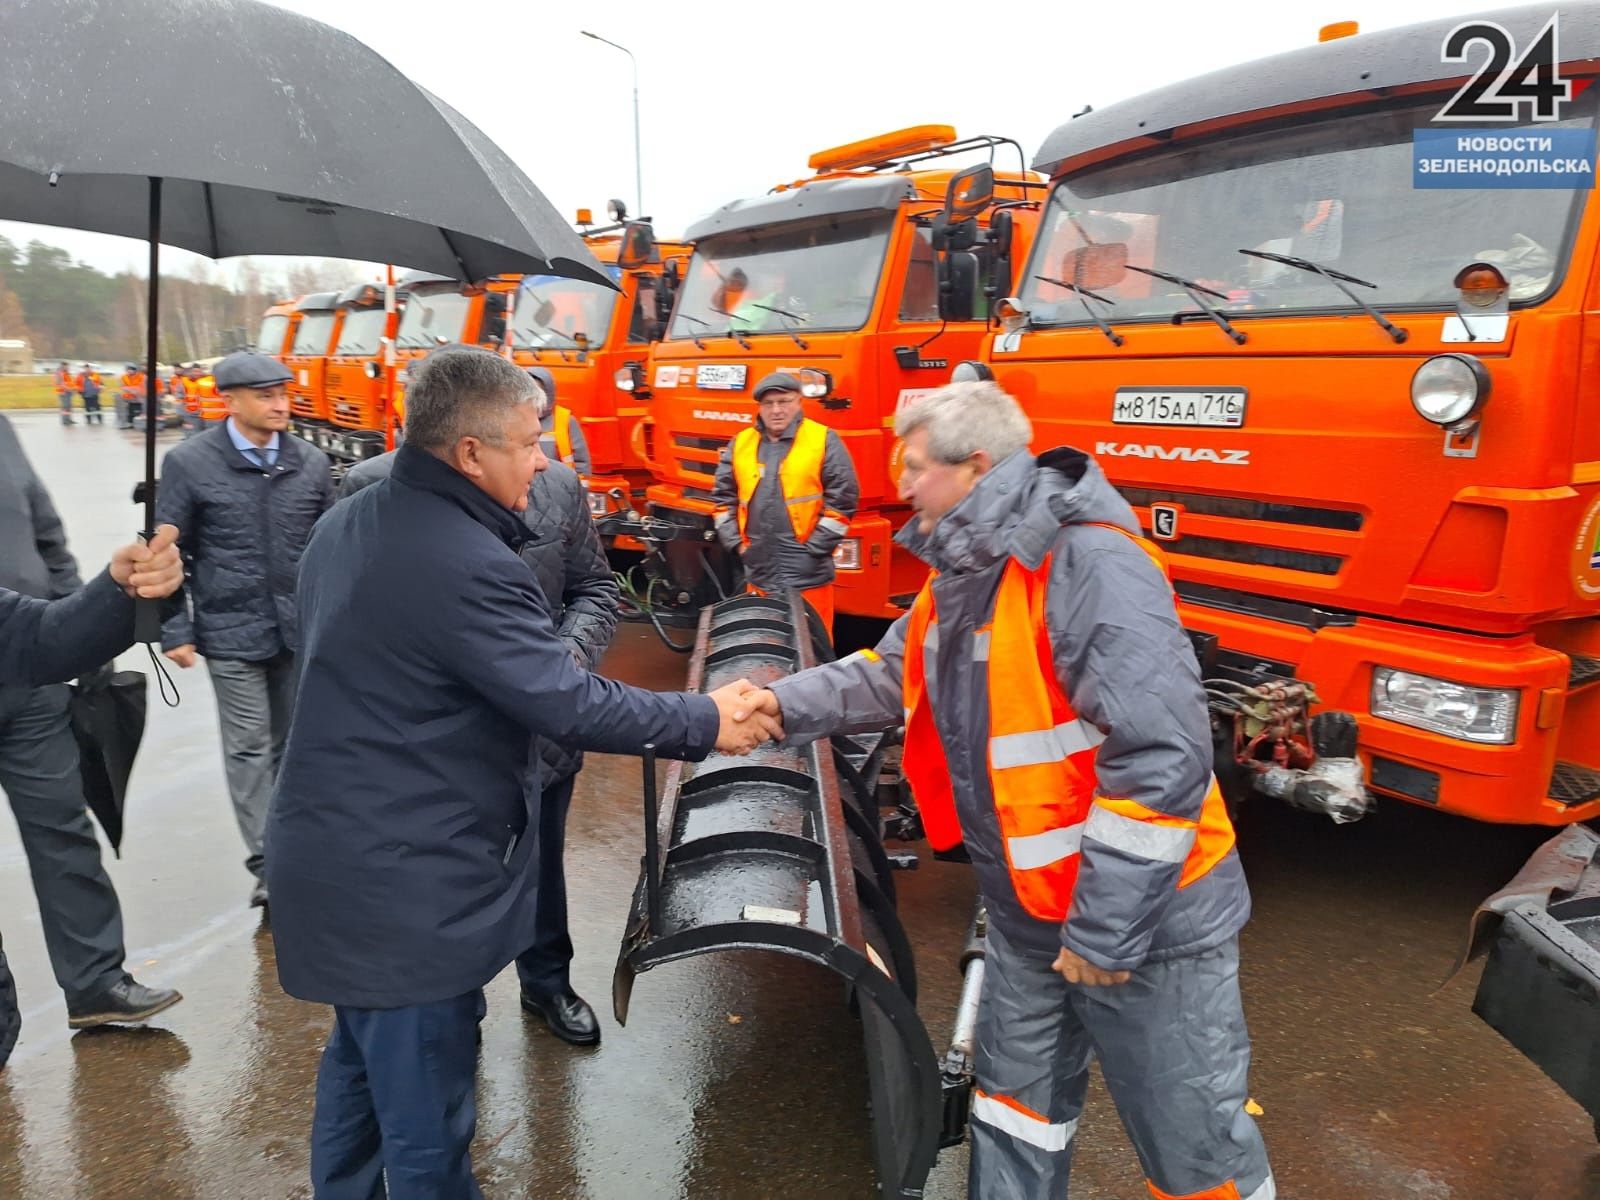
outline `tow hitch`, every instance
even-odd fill
[[[1250,790],[1287,801],[1293,807],[1327,815],[1336,823],[1349,823],[1364,817],[1372,807],[1356,752],[1357,726],[1352,714],[1331,710],[1312,716],[1308,709],[1319,700],[1310,683],[1291,679],[1267,677],[1247,682],[1226,678],[1204,679],[1212,719],[1219,779],[1234,798]]]

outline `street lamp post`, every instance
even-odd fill
[[[636,209],[635,216],[642,217],[644,213],[642,198],[642,177],[639,106],[638,71],[636,58],[630,50],[593,32],[581,31],[584,36],[613,47],[628,55],[633,71],[633,104],[635,144],[636,190]]]

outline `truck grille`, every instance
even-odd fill
[[[1162,548],[1173,553],[1224,561],[1273,567],[1327,576],[1336,575],[1345,561],[1343,557],[1201,537],[1180,537],[1176,540],[1160,542]]]
[[[1364,517],[1360,512],[1257,500],[1247,498],[1119,486],[1118,490],[1131,506],[1148,506],[1153,503],[1175,503],[1196,514],[1228,517],[1315,528],[1358,531],[1363,527]]]
[[[1575,689],[1600,679],[1600,659],[1584,657],[1573,655],[1570,662],[1568,686],[1569,690]]]
[[[672,439],[674,449],[698,451],[719,455],[729,439],[685,434],[673,434]],[[675,461],[679,469],[687,475],[701,477],[708,486],[714,480],[716,466],[715,460],[708,462],[699,457],[676,457]]]

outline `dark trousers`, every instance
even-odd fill
[[[92,397],[84,396],[85,423],[103,424],[103,418],[99,396]]]
[[[515,960],[523,991],[547,997],[569,990],[573,946],[569,936],[564,861],[565,826],[577,775],[570,776],[545,786],[541,798],[536,848],[538,877],[536,896],[535,942]]]
[[[101,862],[101,848],[88,813],[80,775],[79,752],[68,720],[68,689],[62,684],[42,688],[0,687],[0,788],[5,791],[18,825],[40,911],[42,927],[53,970],[69,1004],[89,999],[121,980],[125,953],[119,901]]]
[[[479,1200],[483,1196],[471,1173],[470,1148],[476,1125],[475,1088],[477,1026],[484,1009],[481,989],[445,1001],[392,1009],[334,1008],[334,1022],[318,1071],[311,1148],[311,1176],[316,1200]]]

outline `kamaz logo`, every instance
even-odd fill
[[[695,409],[692,417],[702,420],[723,421],[730,421],[748,424],[754,419],[748,414],[730,411]]]
[[[1108,442],[1096,442],[1095,455],[1116,457],[1191,462],[1205,462],[1221,465],[1249,465],[1250,450],[1218,450],[1207,447],[1168,447],[1156,445]]]

